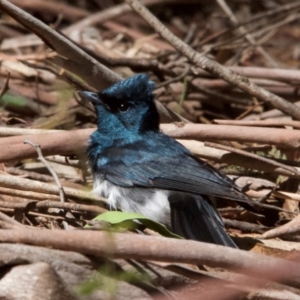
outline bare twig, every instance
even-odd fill
[[[296,201],[300,201],[300,194],[296,193],[294,193],[283,191],[277,190],[279,191],[276,191],[272,193],[274,197],[277,197],[281,199],[290,199]]]
[[[242,221],[226,219],[223,218],[223,220],[225,227],[230,228],[238,229],[245,233],[262,233],[269,229],[270,228],[265,226]]]
[[[48,130],[42,129],[24,128],[20,128],[0,127],[0,137],[4,137],[22,135],[41,134],[49,133],[62,132],[61,130]]]
[[[261,46],[258,46],[255,40],[249,32],[248,34],[244,26],[240,26],[239,29],[239,31],[243,34],[245,34],[245,37],[251,45],[256,46],[257,46],[257,49],[264,57],[267,61],[269,65],[273,67],[277,67],[278,65]],[[236,17],[233,13],[229,6],[227,4],[225,0],[216,0],[219,5],[227,15],[232,23],[235,25],[238,25],[239,23],[238,19]]]
[[[75,168],[80,168],[80,161],[76,159],[73,159],[71,160],[66,157],[60,156],[50,156],[46,157],[46,161],[47,160],[51,162],[54,162],[62,165],[71,166]]]
[[[98,90],[106,88],[112,84],[123,79],[120,75],[116,74],[87,53],[78,47],[71,41],[31,15],[12,4],[6,0],[0,0],[0,9],[9,15],[31,31],[35,33],[39,38],[43,40],[46,45],[57,52],[60,56],[47,59],[58,66],[63,70],[66,69],[76,74],[82,78],[92,87]],[[169,121],[171,120],[176,121],[183,120],[180,116],[164,107],[161,103],[157,102],[156,105],[162,117]]]
[[[272,173],[287,176],[295,177],[299,177],[298,175],[294,175],[289,171],[257,160],[253,158],[244,159],[244,157],[238,154],[233,153],[229,151],[222,150],[211,147],[205,146],[205,143],[199,141],[189,140],[177,140],[193,153],[205,159],[213,160],[214,161],[224,163],[231,165],[241,166],[245,168],[257,170],[262,171],[268,173]],[[300,173],[300,168],[296,168],[297,172]]]
[[[272,68],[254,67],[249,67],[231,66],[230,69],[245,76],[253,78],[261,78],[281,81],[291,83],[299,83],[300,81],[300,71],[296,69],[276,69]],[[200,73],[203,74],[207,72],[203,71]]]
[[[189,73],[191,66],[187,64],[186,63],[184,71],[181,74],[174,78],[172,78],[166,81],[159,84],[157,84],[156,88],[158,89],[162,87],[166,86],[172,83],[177,82],[181,80]]]
[[[40,201],[46,200],[59,201],[59,197],[58,195],[46,194],[38,192],[28,191],[19,190],[19,189],[0,187],[0,191],[1,195],[7,195],[21,198],[24,200],[22,201],[26,203],[30,200],[27,199],[33,200],[32,199]]]
[[[231,103],[243,104],[245,104],[244,105],[249,103],[249,101],[246,101],[240,97],[236,97],[229,95],[227,95],[221,92],[218,92],[214,89],[204,87],[197,79],[191,82],[192,87],[197,91],[198,91],[206,95],[217,98],[218,100],[223,102],[233,104]]]
[[[58,190],[57,186],[48,183],[44,183],[37,181],[32,180],[9,175],[4,175],[0,174],[0,186],[13,189],[17,189],[27,191],[31,191],[48,194],[57,195]],[[97,201],[105,205],[105,199],[99,196],[93,194],[89,192],[86,192],[79,190],[67,187],[64,188],[66,196],[76,200],[76,199],[81,200]]]
[[[20,168],[14,167],[6,167],[5,169],[6,173],[23,177],[41,181],[44,182],[53,182],[54,180],[52,176],[50,175],[43,174],[32,171],[28,171]]]
[[[220,149],[242,155],[248,157],[253,158],[258,160],[269,164],[273,166],[279,167],[288,171],[294,174],[300,175],[297,170],[296,168],[289,166],[283,164],[268,158],[260,156],[256,154],[252,153],[250,153],[246,151],[223,145],[210,142],[205,142],[205,144],[206,146]]]
[[[22,230],[0,230],[0,241],[12,243],[16,242],[50,247],[72,251],[76,251],[81,253],[103,257],[107,256],[116,258],[150,260],[168,262],[197,264],[198,265],[203,264],[212,267],[229,269],[236,272],[259,278],[262,278],[283,283],[290,286],[299,287],[300,283],[299,263],[240,250],[211,244],[187,240],[129,234],[114,233],[87,231],[72,231],[52,230],[47,232],[38,230]]]
[[[298,216],[289,222],[281,226],[270,230],[261,235],[259,238],[263,239],[267,239],[279,237],[284,236],[299,234],[300,232],[300,215],[298,215]]]
[[[236,116],[236,120],[238,120],[242,119],[257,108],[260,107],[261,107],[262,103],[257,103],[255,104],[251,107],[249,108],[237,117]]]
[[[77,7],[60,2],[58,2],[54,5],[50,2],[45,2],[37,0],[26,1],[20,0],[12,0],[11,2],[23,8],[30,10],[35,9],[33,10],[47,11],[48,14],[58,15],[59,14],[63,14],[63,18],[72,21],[77,20],[81,18],[87,17],[90,13],[88,11],[81,8],[77,8]]]
[[[107,211],[107,210],[98,206],[92,205],[88,205],[73,203],[69,203],[65,202],[65,203],[54,201],[44,200],[46,201],[42,201],[14,202],[8,202],[0,201],[0,207],[6,208],[21,209],[32,209],[30,210],[37,208],[56,208],[67,209],[77,211],[91,212],[96,214],[100,214]]]
[[[253,121],[249,120],[221,120],[215,119],[217,120],[213,120],[214,123],[224,125],[229,125],[248,126],[268,127],[284,127],[289,126],[298,129],[300,129],[300,123],[299,121],[285,120],[257,120]]]
[[[192,139],[210,141],[228,141],[251,142],[266,144],[270,144],[285,148],[297,149],[300,145],[300,130],[291,130],[271,128],[222,125],[217,125],[173,123],[174,124],[162,124],[161,128],[163,132],[177,139]],[[30,139],[32,141],[41,145],[45,156],[52,155],[67,155],[84,154],[87,144],[88,138],[95,129],[84,129],[69,131],[54,131],[56,132],[41,131],[45,134],[37,134],[27,135],[31,131],[27,129],[23,131],[16,128],[16,133],[21,134],[27,132],[25,136],[19,136],[0,138],[0,162],[6,162],[6,161],[36,157],[36,152],[31,148],[23,144],[24,138]],[[14,130],[10,129],[10,133],[14,133]]]
[[[77,23],[73,24],[66,29],[64,33],[69,33],[75,30],[92,26],[103,23],[107,21],[112,20],[121,15],[132,12],[129,6],[125,4],[119,4],[91,15],[84,19],[77,22]],[[161,0],[144,0],[142,1],[143,5],[148,6],[156,5],[161,3]],[[173,3],[173,0],[169,0],[163,2],[169,2]]]
[[[102,89],[122,79],[121,77],[107,68],[96,60],[74,45],[73,43],[66,39],[54,30],[42,22],[6,0],[0,0],[0,9],[9,15],[38,36],[45,42],[45,44],[56,51],[61,55],[68,58],[68,60],[58,57],[54,60],[61,68],[67,68],[72,72],[76,73],[87,81],[92,86],[98,89]]]
[[[0,213],[0,220],[1,220],[10,224],[15,225],[13,226],[18,226],[20,228],[24,228],[24,226],[20,223],[13,219],[9,217],[5,214],[1,212]]]
[[[9,87],[10,74],[8,71],[7,74],[8,72],[7,77],[4,85],[1,89],[0,94],[0,100],[4,95],[7,91],[8,91]]]
[[[55,64],[51,64],[49,60],[48,63],[49,65],[33,63],[29,62],[25,60],[18,60],[27,66],[37,69],[44,70],[48,71],[54,74],[59,78],[63,79],[76,89],[87,90],[91,91],[96,92],[96,89],[75,77],[73,74],[64,69],[59,69]]]
[[[252,83],[245,77],[237,74],[214,61],[197,52],[174,35],[146,8],[136,0],[124,0],[149,23],[154,29],[157,32],[173,46],[178,51],[188,58],[193,63],[216,76],[221,78],[244,91],[245,92],[282,111],[300,121],[300,108],[293,104],[288,102],[282,98],[275,95],[267,91]]]
[[[217,127],[219,125],[196,124],[190,124],[174,123],[172,124],[162,124],[161,128],[164,133],[178,139],[194,139],[208,141],[214,141],[219,140],[228,141],[251,142],[266,144],[271,144],[283,147],[296,148],[300,146],[300,130],[291,130],[270,128],[250,127],[242,126],[244,127],[236,126],[221,126]]]
[[[67,201],[66,200],[65,193],[60,181],[56,173],[52,167],[47,160],[43,157],[40,146],[39,144],[34,143],[28,139],[24,139],[24,144],[28,144],[32,146],[36,151],[38,155],[38,159],[44,164],[51,174],[54,179],[59,190],[60,200],[62,203]]]
[[[265,86],[269,91],[273,91],[273,93],[281,94],[286,96],[293,97],[295,94],[298,95],[297,88],[289,84],[273,80],[267,80],[259,78],[252,78],[248,79],[254,84],[258,85],[262,88]],[[236,97],[238,92],[239,97],[249,99],[248,95],[241,93],[233,86],[229,83],[222,79],[207,79],[196,78],[192,81],[196,85],[200,85],[208,89],[215,89],[224,90],[224,89],[228,90],[228,97],[232,94]],[[296,105],[297,102],[293,103]]]
[[[223,35],[227,34],[233,30],[239,28],[239,27],[251,24],[252,25],[256,23],[256,21],[257,21],[263,18],[273,17],[274,15],[281,14],[285,14],[285,15],[291,12],[292,11],[296,11],[300,8],[300,4],[297,2],[293,2],[295,3],[291,3],[284,5],[277,6],[273,9],[259,13],[244,22],[241,22],[232,28],[221,30],[221,31],[214,34],[213,34],[196,45],[198,46],[205,45]]]

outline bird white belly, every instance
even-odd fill
[[[168,191],[144,188],[134,187],[125,188],[117,186],[113,184],[106,180],[96,179],[94,182],[93,192],[106,198],[110,210],[120,209],[125,212],[132,212],[139,213],[155,221],[162,223],[166,225],[170,225],[170,206],[168,198],[169,194]]]

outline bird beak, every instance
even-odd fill
[[[90,101],[95,105],[102,105],[103,103],[99,97],[100,96],[96,93],[87,91],[77,91],[78,95],[81,97]]]

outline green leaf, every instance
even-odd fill
[[[93,220],[109,222],[112,226],[112,229],[117,230],[125,229],[132,230],[139,228],[142,225],[161,234],[162,235],[167,237],[178,238],[183,238],[168,230],[165,226],[160,223],[154,221],[140,214],[135,213],[131,213],[116,211],[110,211],[99,215],[95,218]],[[86,225],[85,228],[89,228],[92,226]]]
[[[6,93],[1,99],[0,101],[1,105],[7,106],[8,105],[13,106],[17,106],[22,107],[26,106],[27,102],[26,98],[23,97],[18,95],[13,95]]]

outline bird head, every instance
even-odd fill
[[[154,101],[153,88],[154,90],[154,83],[150,81],[147,75],[143,74],[139,74],[122,81],[121,81],[98,93],[94,93],[80,90],[79,95],[90,100],[96,109],[98,130],[102,131],[106,129],[106,131],[115,130],[118,128],[122,127],[131,132],[137,132],[141,133],[147,131],[159,131],[159,116]]]

